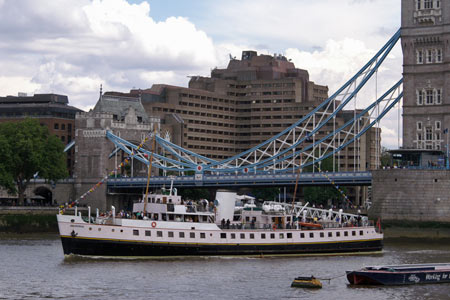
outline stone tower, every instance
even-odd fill
[[[75,120],[76,128],[76,144],[75,155],[76,161],[74,174],[76,198],[82,195],[112,171],[128,155],[121,151],[115,152],[115,146],[106,137],[106,133],[109,129],[115,134],[137,145],[141,143],[147,134],[153,130],[153,126],[159,127],[159,119],[148,116],[143,107],[139,96],[128,97],[115,93],[105,93],[99,100],[92,111],[84,113],[78,113]],[[104,184],[79,203],[104,210],[115,204],[117,209],[129,208],[132,202],[137,199],[139,195],[131,195],[129,199],[125,196],[114,195],[107,197],[106,184]],[[122,168],[117,176],[147,176],[147,167],[136,160],[131,160],[129,169]],[[147,141],[144,147],[150,149]]]
[[[403,107],[403,149],[411,149],[446,150],[448,130],[450,127],[450,0],[402,0],[401,31],[401,38],[403,53],[404,98]]]

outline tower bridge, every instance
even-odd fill
[[[360,156],[371,154],[360,153],[361,143],[367,133],[375,135],[374,145],[364,146],[376,149],[374,162],[379,162],[379,130],[369,131],[379,127],[380,120],[399,103],[403,95],[403,79],[388,83],[390,87],[383,93],[376,92],[372,99],[367,99],[369,93],[363,93],[363,89],[378,81],[378,71],[401,36],[398,30],[376,54],[341,87],[327,99],[311,102],[306,99],[296,121],[266,140],[238,154],[225,158],[197,153],[184,142],[175,140],[162,128],[163,124],[157,120],[145,119],[145,110],[140,99],[131,93],[121,101],[113,95],[102,96],[92,112],[77,115],[77,157],[75,185],[75,203],[97,190],[103,191],[92,197],[91,205],[105,208],[107,201],[119,206],[123,203],[133,201],[136,194],[140,194],[145,189],[148,173],[153,173],[148,184],[153,188],[170,186],[172,179],[167,175],[174,175],[173,184],[177,187],[232,188],[283,186],[294,186],[297,181],[301,185],[333,185],[342,193],[338,186],[369,186],[372,180],[371,168],[378,168],[379,164],[368,166],[360,162]],[[347,151],[345,155],[353,161],[341,170],[342,151]],[[362,193],[368,193],[367,188],[362,192],[355,190],[354,196],[357,203],[362,204]],[[192,102],[193,106],[199,103],[208,104],[207,96],[198,95],[200,100]],[[177,90],[176,103],[189,96]],[[183,121],[175,118],[182,126],[179,136],[183,137]],[[217,99],[217,105],[224,103],[226,99]],[[109,104],[109,111],[101,110]],[[108,143],[97,141],[106,138]],[[314,104],[314,108],[304,106]],[[126,172],[130,177],[123,177]],[[109,155],[109,160],[103,159]]]
[[[196,153],[172,142],[159,132],[159,128],[153,127],[140,145],[136,145],[117,135],[112,131],[107,131],[105,135],[115,146],[112,156],[122,150],[129,160],[136,160],[148,166],[151,165],[164,174],[178,174],[174,183],[178,186],[215,186],[220,187],[232,185],[244,186],[287,185],[295,184],[296,174],[301,172],[300,183],[321,185],[334,183],[342,185],[370,185],[371,175],[370,171],[362,171],[356,168],[351,172],[340,172],[338,165],[340,151],[351,144],[358,144],[361,137],[371,128],[378,125],[380,121],[401,99],[403,95],[402,87],[403,79],[399,80],[379,97],[357,110],[357,96],[370,79],[377,76],[378,70],[400,37],[400,29],[392,37],[359,71],[331,96],[300,119],[284,130],[262,143],[237,155],[221,160],[213,159]],[[109,190],[118,190],[122,188],[142,187],[146,180],[142,178],[113,178],[109,177],[106,181]],[[314,173],[316,168],[326,159],[332,160],[332,177],[323,176],[322,172]],[[353,110],[354,114],[343,124],[336,124],[336,116],[345,110]],[[151,177],[150,186],[159,186],[170,183],[164,177]],[[152,151],[142,145],[148,141],[153,141],[160,151]],[[312,165],[313,173],[308,174],[301,171]],[[355,150],[354,157],[359,157],[360,153]],[[331,127],[331,131],[324,130]]]

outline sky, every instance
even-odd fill
[[[341,86],[373,56],[400,27],[400,0],[229,0],[225,1],[215,0],[127,0],[0,0],[0,96],[15,95],[19,92],[33,93],[54,93],[68,95],[70,105],[86,110],[92,108],[98,99],[101,84],[104,91],[116,91],[127,92],[134,87],[144,89],[159,83],[187,86],[188,76],[197,75],[208,76],[213,68],[226,68],[230,55],[240,58],[242,50],[254,50],[264,54],[283,54],[299,68],[308,70],[311,80],[318,84],[328,86],[331,94]],[[401,78],[402,58],[401,47],[397,45],[378,73],[378,91],[374,90],[363,92],[363,99],[375,98]],[[388,148],[399,148],[397,112],[391,112],[382,122],[382,145]]]

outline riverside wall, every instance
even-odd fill
[[[54,233],[58,232],[57,218],[56,217],[59,211],[57,207],[20,207],[7,206],[3,207],[0,207],[0,233]],[[78,208],[78,211],[81,211],[83,215],[87,214],[87,208]],[[69,209],[64,213],[69,214],[74,214],[74,209]]]
[[[380,218],[383,222],[393,225],[390,227],[400,227],[405,226],[409,228],[418,227],[425,227],[432,228],[436,227],[443,228],[450,224],[450,171],[446,170],[425,170],[403,169],[388,169],[372,171],[372,206],[369,212],[369,217],[375,219]]]

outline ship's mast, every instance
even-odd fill
[[[298,183],[301,171],[301,165],[302,161],[301,160],[301,155],[300,158],[300,162],[299,167],[297,173],[295,186],[294,191],[292,202],[292,204],[291,215],[294,211],[294,207],[296,195],[297,191]]]
[[[153,154],[155,150],[156,130],[156,124],[154,124],[154,129],[152,145],[152,149],[149,161],[148,176],[147,180],[145,197],[144,202],[144,212],[145,216],[147,213],[147,209],[146,211],[148,200],[148,195],[149,183],[151,174],[152,166]]]

